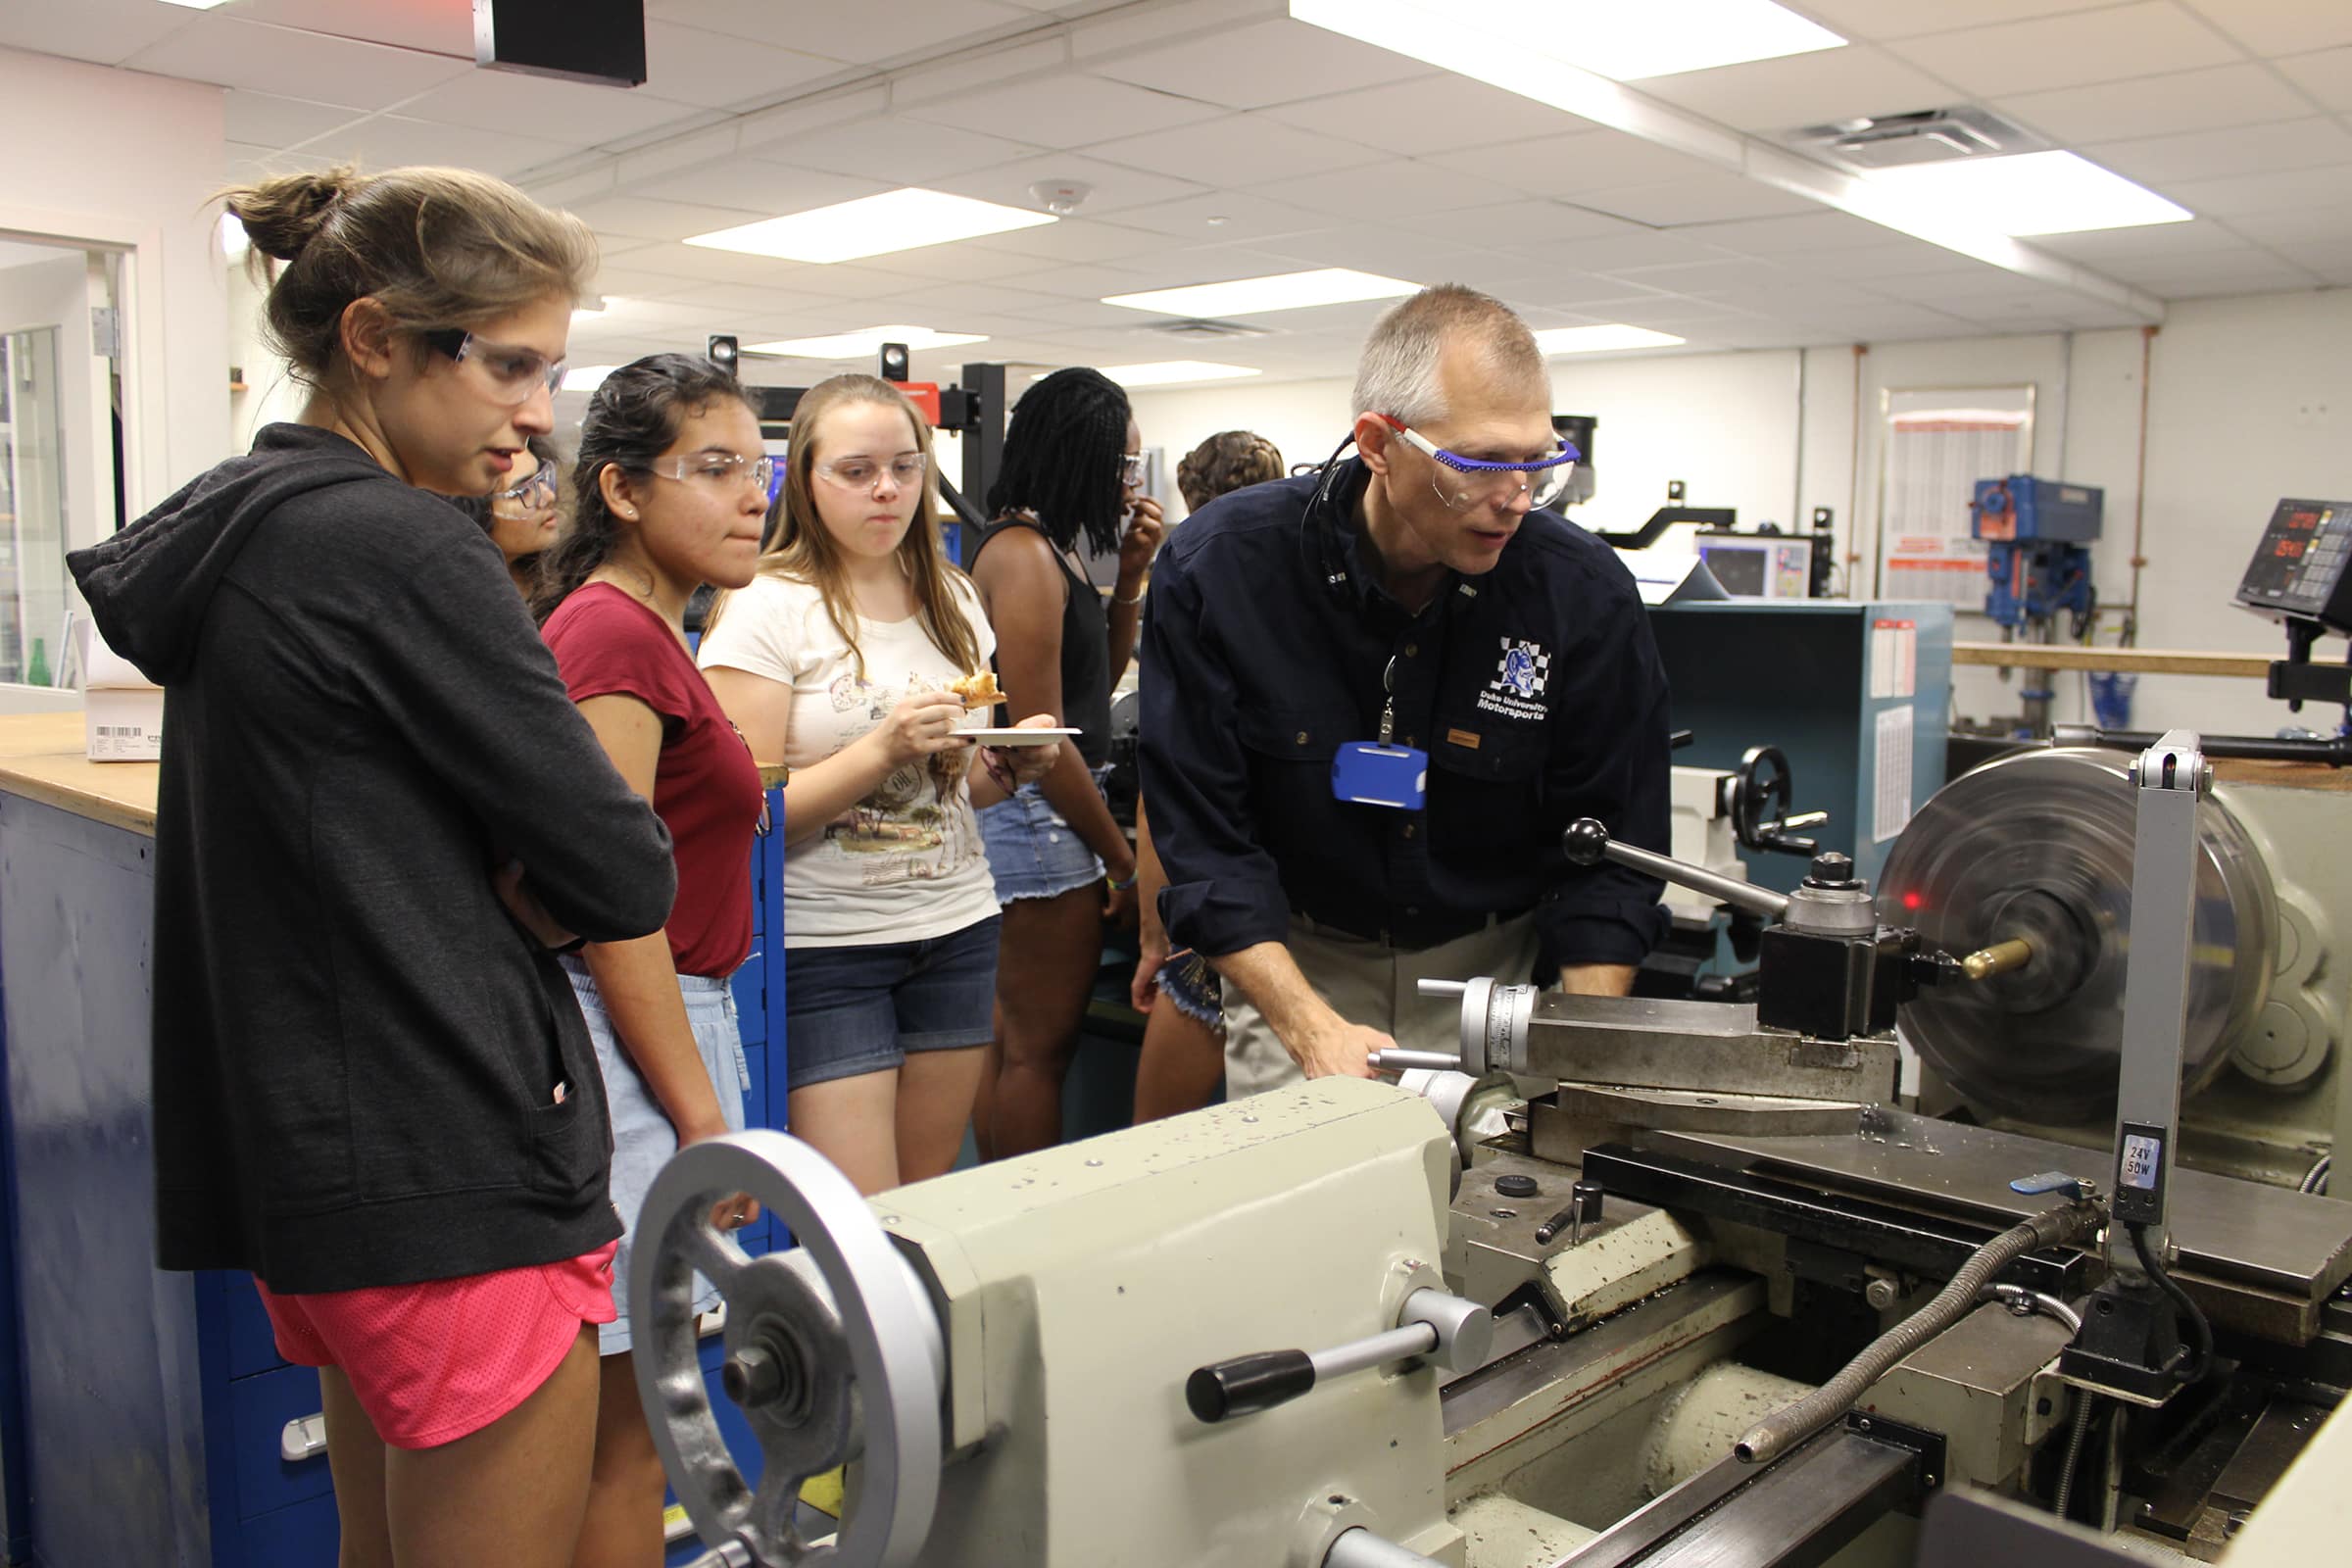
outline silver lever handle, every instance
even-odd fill
[[[1786,895],[1613,840],[1600,820],[1587,817],[1572,823],[1563,836],[1563,847],[1571,862],[1589,867],[1605,859],[1694,890],[1750,912],[1776,919],[1785,916],[1788,901]]]
[[[1207,1424],[1279,1405],[1310,1391],[1319,1382],[1414,1356],[1433,1356],[1451,1371],[1466,1371],[1483,1364],[1492,1350],[1493,1318],[1484,1305],[1425,1287],[1407,1296],[1396,1328],[1322,1351],[1281,1350],[1252,1353],[1195,1369],[1186,1382],[1187,1404],[1198,1419]]]

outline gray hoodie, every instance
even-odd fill
[[[248,1268],[280,1293],[326,1292],[461,1276],[581,1255],[620,1232],[606,1191],[610,1137],[597,1061],[562,966],[510,918],[491,886],[494,866],[514,858],[554,918],[591,941],[628,940],[662,927],[676,887],[666,830],[618,775],[575,708],[495,551],[478,527],[438,498],[405,485],[339,434],[286,423],[263,429],[251,454],[212,468],[131,528],[69,560],[106,640],[168,691],[157,828],[152,1053],[160,1263],[168,1269]]]

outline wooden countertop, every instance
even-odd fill
[[[149,762],[91,762],[86,756],[83,714],[78,711],[0,716],[0,789],[144,835],[153,835],[160,764]]]
[[[1954,664],[2023,668],[2072,669],[2158,674],[2196,675],[2267,680],[2274,655],[2056,644],[1955,642],[1951,650]]]
[[[77,712],[0,716],[0,789],[152,837],[160,764],[136,762],[92,762],[86,759],[83,715]],[[762,783],[771,787],[785,783],[787,769],[779,764],[761,765]]]

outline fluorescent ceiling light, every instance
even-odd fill
[[[1225,380],[1254,376],[1262,373],[1258,368],[1211,362],[1170,361],[1100,367],[1101,373],[1122,386],[1133,387]]]
[[[223,255],[231,263],[246,257],[250,249],[250,240],[242,223],[233,214],[224,212],[218,221],[218,232]]]
[[[589,296],[580,300],[571,311],[570,318],[574,323],[603,315],[616,302],[601,296]]]
[[[1547,357],[1575,354],[1680,345],[1687,341],[1682,337],[1622,323],[1609,323],[1541,330],[1533,334],[1541,352]]]
[[[832,264],[1056,222],[1055,216],[941,192],[910,187],[690,237],[686,244],[807,263]]]
[[[912,351],[959,346],[988,341],[984,335],[942,332],[921,326],[896,324],[868,327],[831,335],[746,345],[743,352],[828,361],[862,359],[876,355],[885,343],[901,344]]]
[[[209,10],[228,2],[226,0],[164,0],[164,3],[176,5],[191,9]]]
[[[1101,303],[1157,314],[1199,318],[1210,318],[1262,314],[1301,308],[1406,296],[1418,292],[1420,284],[1346,269],[1318,270],[1104,297]]]
[[[2051,151],[1914,166],[1871,172],[1870,181],[1920,207],[1962,213],[1983,225],[2014,237],[2166,223],[2191,220],[2192,212],[2069,151]]]
[[[620,367],[611,365],[571,367],[566,371],[561,390],[568,392],[592,392]]]
[[[1564,65],[1623,81],[1843,47],[1846,39],[1768,0],[1449,0],[1442,7],[1396,0],[1289,0],[1292,18],[1520,93],[1530,71]]]

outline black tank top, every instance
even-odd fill
[[[971,555],[970,564],[976,566],[978,556],[996,536],[1011,528],[1026,528],[1045,540],[1065,581],[1066,591],[1061,632],[1060,670],[1063,723],[1081,730],[1073,743],[1090,768],[1100,768],[1108,761],[1110,742],[1110,682],[1108,666],[1106,611],[1099,590],[1070,566],[1067,559],[1038,522],[1026,517],[1004,517],[990,526]]]

